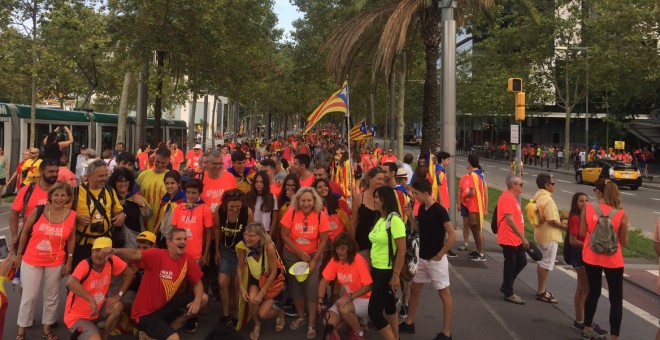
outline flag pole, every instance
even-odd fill
[[[347,108],[346,115],[347,122],[346,126],[348,146],[347,148],[348,156],[348,160],[349,168],[345,170],[348,171],[349,175],[348,187],[349,191],[347,194],[347,200],[350,206],[352,202],[351,196],[351,192],[353,188],[352,185],[353,174],[352,173],[352,156],[351,151],[350,128],[351,130],[350,123],[351,125],[350,118],[350,94],[348,80],[348,74],[346,80],[346,99],[347,97],[346,104]]]

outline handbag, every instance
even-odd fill
[[[542,260],[543,259],[543,255],[538,247],[535,243],[531,242],[530,241],[529,246],[529,247],[526,251],[528,255],[529,255],[531,259],[537,262]]]

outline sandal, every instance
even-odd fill
[[[290,323],[289,328],[292,330],[296,330],[303,326],[306,322],[305,318],[298,318],[296,319]]]
[[[25,334],[21,335],[20,334],[16,336],[15,340],[25,340]]]
[[[316,329],[311,326],[308,327],[307,335],[307,339],[315,339],[317,334],[316,333]]]
[[[521,305],[525,305],[525,301],[519,296],[515,294],[512,295],[508,297],[505,297],[505,300],[509,302]]]
[[[260,335],[261,325],[257,326],[255,325],[253,329],[250,333],[249,336],[251,340],[256,340],[258,339]]]
[[[51,332],[47,333],[42,333],[42,339],[49,340],[59,340],[59,337],[53,333]]]
[[[558,302],[551,293],[546,290],[542,293],[536,295],[536,299],[540,301],[553,304],[557,304]]]
[[[280,332],[284,329],[285,325],[285,315],[283,310],[279,310],[278,315],[276,318],[276,323],[275,330],[276,332]]]

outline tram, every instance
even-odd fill
[[[74,143],[63,151],[68,156],[71,167],[75,169],[75,160],[80,151],[80,147],[84,145],[95,150],[99,156],[104,149],[115,149],[118,125],[118,115],[105,113],[55,109],[49,108],[36,108],[36,124],[37,146],[41,148],[43,139],[50,132],[59,126],[68,126],[74,136]],[[0,103],[0,145],[4,148],[10,169],[14,169],[20,161],[21,153],[29,146],[30,133],[31,107],[27,105]],[[179,141],[181,150],[186,151],[187,122],[181,120],[161,119],[162,136],[165,141],[174,140]],[[126,150],[134,153],[139,148],[139,144],[136,140],[136,118],[128,116],[126,126]],[[152,142],[154,119],[148,117],[145,139]]]

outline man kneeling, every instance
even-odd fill
[[[101,249],[112,246],[112,239],[105,237],[99,237],[93,243],[91,257],[79,263],[67,281],[68,295],[65,308],[64,321],[70,332],[79,332],[78,340],[106,340],[117,323],[124,307],[120,300],[123,294],[129,287],[133,279],[134,273],[127,268],[127,264],[119,258],[102,253]],[[122,280],[119,293],[114,296],[106,298],[111,277],[122,275]],[[105,323],[102,338],[97,327],[101,322]]]
[[[156,339],[179,340],[177,330],[191,317],[196,315],[200,309],[208,303],[208,296],[204,293],[201,270],[194,259],[184,251],[186,246],[187,238],[186,229],[173,228],[167,240],[167,249],[159,249],[155,248],[143,250],[123,248],[119,249],[106,248],[102,252],[119,256],[130,262],[138,262],[138,267],[144,269],[144,274],[133,304],[131,316],[140,331],[140,339],[146,339],[151,338]],[[176,294],[183,282],[185,277],[189,281],[192,290],[185,293]]]

